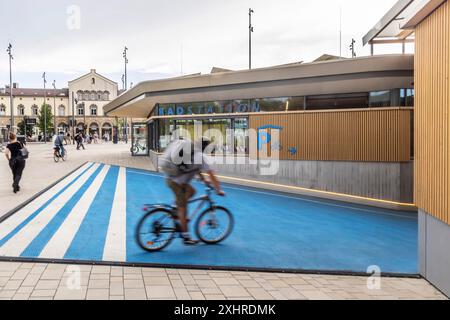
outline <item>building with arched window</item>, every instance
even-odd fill
[[[60,105],[58,108],[58,117],[64,117],[66,114],[66,109],[64,105]]]
[[[68,88],[62,89],[48,89],[44,90],[39,88],[20,88],[18,84],[14,84],[12,90],[13,102],[14,126],[17,131],[17,124],[21,122],[25,117],[38,120],[40,107],[45,103],[51,107],[52,114],[55,113],[55,121],[58,131],[62,128],[66,131],[70,131],[88,129],[92,123],[96,124],[99,135],[104,131],[112,135],[112,128],[117,125],[117,121],[115,117],[107,117],[103,109],[104,106],[119,95],[118,84],[115,82],[99,74],[95,70],[91,70],[90,72],[68,83]],[[10,88],[6,85],[5,88],[0,88],[0,129],[8,130],[11,121],[10,98]],[[72,95],[77,100],[72,102]],[[127,123],[132,123],[130,118]]]
[[[94,104],[90,106],[90,116],[97,116],[98,110],[98,109],[97,105]]]

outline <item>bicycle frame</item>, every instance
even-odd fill
[[[211,197],[212,188],[208,187],[206,189],[206,195],[201,196],[190,200],[189,199],[188,204],[199,202],[199,204],[193,212],[193,213],[188,215],[187,218],[189,220],[194,220],[200,212],[206,203],[210,209],[211,208],[212,208],[215,204]],[[147,205],[144,207],[144,211],[148,211],[151,209],[156,209],[160,208],[169,210],[173,213],[173,217],[177,217],[178,215],[176,206],[172,206],[165,204],[150,204],[152,205]]]

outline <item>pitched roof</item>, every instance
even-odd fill
[[[67,88],[61,89],[47,89],[45,90],[41,88],[13,88],[12,93],[14,97],[43,97],[44,93],[49,97],[57,96],[58,97],[68,97],[69,95],[69,91]],[[0,92],[0,96],[9,96],[10,94],[10,89],[8,86],[7,88],[1,89]]]
[[[95,69],[90,69],[92,70],[88,73],[83,75],[78,78],[75,79],[71,81],[69,81],[69,86],[72,83],[76,82],[84,78],[93,74],[94,74],[99,77],[106,81],[116,85],[118,85],[118,83],[113,81],[98,73],[97,73]]]

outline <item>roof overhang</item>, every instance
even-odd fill
[[[385,15],[363,38],[363,45],[382,43],[405,43],[414,41],[412,37],[415,29],[407,27],[409,21],[425,8],[436,8],[437,3],[442,4],[445,0],[399,0]]]
[[[424,20],[447,0],[429,0],[422,4],[416,8],[416,13],[403,25],[403,29],[408,30],[413,30],[419,24]]]
[[[410,80],[413,68],[413,55],[381,55],[377,56],[294,65],[230,72],[148,81],[140,83],[104,106],[104,110],[108,116],[139,118],[148,118],[157,103],[182,103],[202,101],[226,101],[236,99],[251,99],[261,97],[292,96],[345,93],[365,91],[369,87],[374,90],[380,85],[380,90],[384,90],[390,78]],[[357,84],[354,79],[358,79]]]

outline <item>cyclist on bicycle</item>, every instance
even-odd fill
[[[175,195],[179,222],[183,240],[185,245],[196,245],[199,241],[192,239],[188,231],[187,208],[189,200],[195,195],[196,191],[190,183],[198,175],[202,181],[206,182],[201,173],[207,173],[211,183],[218,195],[223,196],[226,194],[221,190],[220,184],[214,173],[209,166],[207,158],[204,152],[210,142],[208,138],[204,138],[196,145],[188,140],[177,140],[170,144],[165,153],[160,164],[164,173],[167,175],[167,184]]]
[[[59,154],[61,158],[64,158],[65,154],[64,141],[64,134],[63,132],[59,132],[59,134],[54,137],[54,148],[57,153],[59,150]]]

